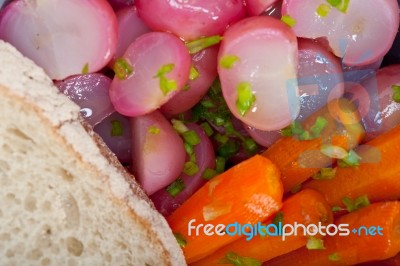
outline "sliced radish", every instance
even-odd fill
[[[118,38],[116,51],[114,56],[109,64],[112,67],[116,59],[122,56],[125,52],[129,46],[135,39],[144,34],[150,32],[150,30],[144,22],[138,16],[136,8],[133,6],[123,8],[117,11],[116,14],[118,21]]]
[[[95,72],[103,68],[109,61],[115,52],[117,37],[117,22],[116,17],[111,7],[106,0],[64,0],[38,1],[16,0],[8,5],[0,14],[0,38],[12,44],[25,55],[41,66],[52,79],[60,80],[72,75],[84,72]]]
[[[221,82],[223,94],[230,110],[235,116],[249,126],[262,130],[277,130],[289,125],[292,120],[297,117],[299,110],[297,79],[297,40],[290,28],[280,21],[272,17],[260,16],[245,19],[235,24],[226,31],[220,48],[218,70]]]
[[[400,65],[393,65],[381,69],[373,76],[361,82],[361,84],[357,84],[350,89],[346,91],[346,96],[355,103],[358,108],[360,114],[366,130],[366,141],[370,140],[391,129],[400,124],[400,103],[394,101],[393,97],[395,92],[392,88],[392,85],[400,86]]]
[[[282,5],[282,0],[277,0],[279,1],[276,1],[268,8],[264,11],[263,15],[266,15],[271,16],[276,18],[281,19],[282,15],[281,13]]]
[[[99,123],[105,118],[116,111],[115,110],[109,98],[109,90],[111,82],[111,79],[99,73],[89,74],[72,76],[62,81],[59,81],[54,84],[59,88],[59,90],[81,107],[81,113],[92,126],[94,126]]]
[[[132,6],[134,5],[134,0],[108,0],[108,1],[112,7],[116,10],[117,10]]]
[[[179,135],[165,117],[158,111],[149,114],[142,116],[131,118],[132,130],[132,169],[135,176],[147,194],[150,195],[171,183],[181,174],[185,162],[186,154],[183,142]]]
[[[241,19],[245,16],[245,8],[242,0],[202,0],[180,1],[150,0],[136,0],[136,4],[140,16],[153,30],[162,31],[167,31],[172,32],[186,40],[193,40],[205,36],[222,34],[228,25]]]
[[[339,60],[322,45],[313,41],[304,39],[299,39],[299,57],[298,80],[300,99],[300,112],[297,120],[302,121],[317,110],[321,108],[329,102],[334,99],[340,98],[344,92],[344,88],[342,68]]]
[[[155,32],[151,32],[143,35],[134,41],[128,48],[121,60],[121,68],[111,84],[110,95],[111,100],[116,110],[122,114],[129,116],[137,116],[152,112],[157,109],[182,89],[188,80],[191,62],[191,58],[187,49],[183,42],[175,36],[169,33]]]
[[[260,15],[262,13],[268,8],[276,2],[279,0],[245,0],[246,5],[246,9],[249,15],[254,16]]]
[[[200,188],[203,184],[207,182],[202,176],[206,168],[214,169],[215,165],[215,155],[212,144],[210,140],[201,127],[195,124],[188,124],[187,126],[189,130],[193,130],[197,133],[200,138],[200,143],[194,147],[194,151],[196,159],[196,163],[199,169],[199,170],[195,175],[191,176],[184,174],[182,174],[181,178],[185,186],[183,190],[178,194],[174,197],[169,194],[166,189],[162,189],[158,191],[151,196],[156,208],[165,216],[168,216]]]
[[[193,80],[189,80],[186,88],[178,93],[165,104],[161,108],[162,112],[167,114],[174,115],[182,113],[188,110],[201,100],[201,98],[205,95],[212,84],[214,80],[217,76],[217,64],[218,46],[213,46],[203,50],[193,55],[192,60],[192,65],[197,72],[197,76]]]
[[[342,3],[348,3],[348,7],[344,4],[343,8],[337,8],[333,7],[327,2],[319,0],[284,0],[283,5],[282,14],[291,16],[296,22],[293,29],[297,36],[309,38],[326,38],[335,55],[343,58],[343,62],[348,65],[365,65],[373,62],[382,57],[390,48],[393,42],[399,27],[399,7],[396,0],[360,0],[340,1]]]

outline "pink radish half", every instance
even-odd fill
[[[44,69],[52,79],[60,80],[72,75],[84,72],[95,72],[103,68],[115,53],[117,38],[117,22],[116,17],[111,7],[106,0],[56,0],[46,1],[16,0],[8,5],[0,14],[0,38],[12,44],[20,51]]]
[[[150,0],[135,0],[140,17],[154,30],[159,31],[166,31],[171,32],[186,40],[193,40],[205,36],[220,34],[224,32],[228,25],[241,19],[245,16],[245,8],[242,0],[198,0],[182,1]]]
[[[280,129],[290,124],[297,116],[299,112],[299,105],[297,81],[297,41],[296,37],[290,28],[280,21],[272,17],[260,16],[245,19],[235,24],[226,31],[220,48],[218,70],[221,82],[223,94],[230,110],[237,118],[246,124],[257,129],[267,131]]]
[[[282,11],[283,15],[288,15],[295,19],[296,24],[292,27],[297,36],[308,38],[326,38],[331,48],[336,55],[343,58],[343,62],[348,65],[365,65],[374,62],[388,52],[393,42],[399,27],[399,7],[396,0],[349,0],[347,8],[340,10],[329,5],[327,1],[317,0],[284,0]],[[326,12],[321,11],[324,7]],[[341,1],[345,3],[348,1]]]
[[[191,62],[191,58],[187,49],[183,42],[177,37],[169,33],[155,32],[151,32],[143,35],[135,40],[128,48],[123,57],[123,66],[130,69],[123,78],[115,76],[111,85],[110,94],[111,101],[118,112],[127,116],[137,116],[149,113],[157,109],[182,89],[188,80]],[[161,79],[168,83],[163,85]],[[169,83],[173,85],[169,88]]]
[[[169,122],[158,110],[149,114],[142,116],[131,118],[132,130],[132,169],[135,176],[147,194],[150,195],[171,183],[182,173],[185,161],[186,155],[183,142],[181,138]]]

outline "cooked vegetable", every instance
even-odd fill
[[[345,197],[355,198],[366,194],[371,202],[394,199],[400,199],[400,184],[398,174],[400,171],[400,165],[397,159],[400,147],[400,126],[397,127],[369,142],[362,146],[358,147],[357,152],[362,159],[359,166],[355,167],[345,168],[338,167],[336,171],[335,177],[329,180],[314,180],[304,185],[304,187],[316,189],[321,192],[332,206],[343,206],[342,199]]]
[[[191,263],[201,259],[227,244],[239,238],[240,236],[231,236],[227,235],[221,236],[215,234],[211,236],[204,235],[204,231],[201,227],[200,234],[196,237],[194,228],[188,236],[188,230],[189,222],[194,219],[193,226],[203,223],[215,225],[220,224],[226,225],[236,222],[240,224],[250,223],[253,224],[263,221],[278,211],[282,204],[282,196],[283,192],[278,169],[267,159],[261,156],[257,155],[235,166],[218,176],[212,179],[201,188],[169,217],[167,219],[174,233],[179,233],[183,235],[187,242],[186,246],[183,250],[188,263]]]
[[[353,265],[367,261],[382,260],[395,256],[400,250],[400,232],[398,228],[400,220],[400,202],[382,202],[373,204],[369,206],[341,217],[336,220],[335,225],[341,225],[348,224],[348,235],[342,235],[337,234],[332,236],[327,235],[324,239],[324,249],[316,250],[309,250],[302,248],[272,260],[268,262],[268,266],[288,265],[305,266]]]
[[[356,146],[362,139],[364,135],[364,131],[363,126],[359,123],[360,119],[353,105],[348,101],[344,99],[332,101],[326,106],[312,115],[302,123],[304,129],[307,130],[314,125],[317,118],[322,117],[327,121],[326,125],[319,138],[311,140],[299,140],[295,137],[285,137],[280,139],[267,150],[263,154],[277,165],[281,172],[283,185],[286,193],[294,187],[302,183],[312,176],[319,172],[321,168],[325,168],[333,164],[333,159],[325,155],[321,152],[321,147],[327,143],[345,150],[349,150]]]
[[[222,258],[231,251],[243,257],[248,257],[263,262],[284,254],[288,253],[301,247],[306,245],[308,239],[303,235],[299,234],[288,236],[283,241],[281,236],[257,236],[248,241],[243,237],[225,246],[203,259],[193,264],[193,266],[205,266],[218,265]],[[294,224],[295,222],[306,225],[311,224],[318,224],[318,222],[325,224],[329,223],[333,220],[332,213],[329,206],[321,194],[313,190],[305,189],[284,201],[282,209],[277,215],[282,217],[282,224]],[[267,225],[277,221],[276,217],[269,219],[264,223]],[[273,233],[274,229],[268,230]]]

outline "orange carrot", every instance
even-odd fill
[[[229,253],[233,252],[241,257],[250,258],[260,262],[264,262],[280,255],[285,254],[306,245],[307,237],[301,234],[287,236],[284,241],[281,236],[256,236],[248,241],[243,237],[232,243],[225,246],[209,256],[191,265],[196,266],[221,265],[221,263],[227,257]],[[303,190],[287,199],[283,204],[281,211],[277,214],[282,214],[282,224],[290,224],[294,226],[295,222],[306,225],[322,223],[323,224],[331,223],[333,219],[331,209],[321,194],[313,190]],[[273,220],[269,220],[266,224],[270,224]],[[273,230],[268,231],[273,232]]]
[[[338,167],[336,171],[335,177],[329,180],[313,180],[308,183],[304,187],[312,188],[317,190],[324,194],[328,202],[332,205],[342,205],[341,201],[345,197],[356,198],[363,195],[367,195],[370,201],[374,202],[386,200],[400,199],[400,164],[398,160],[400,147],[400,126],[399,126],[369,142],[364,146],[360,146],[358,153],[362,159],[359,167],[342,168]]]
[[[400,250],[400,232],[399,228],[400,220],[400,202],[382,202],[373,204],[341,217],[337,219],[336,224],[348,224],[349,236],[339,236],[341,235],[327,236],[324,239],[324,249],[314,250],[310,250],[302,248],[269,261],[266,265],[270,266],[279,265],[313,266],[346,265],[352,265],[364,262],[376,260],[383,260],[396,255]]]
[[[378,266],[376,265],[383,266],[400,266],[400,253],[397,254],[397,255],[388,259],[381,261],[373,261],[361,264],[358,266]]]
[[[318,111],[308,118],[302,125],[305,130],[310,131],[318,117],[325,119],[327,121],[327,125],[323,130],[320,137],[310,140],[299,140],[295,137],[284,137],[279,140],[262,154],[277,165],[281,172],[281,177],[285,192],[287,192],[299,185],[318,172],[321,168],[326,167],[332,164],[333,160],[320,152],[321,144],[331,144],[349,150],[356,146],[364,137],[365,131],[362,125],[357,111],[352,103],[344,99],[330,101],[328,105]]]
[[[223,230],[222,225],[226,225],[237,222],[239,224],[255,224],[266,219],[277,212],[281,208],[282,204],[283,189],[281,184],[279,171],[271,161],[261,156],[257,155],[235,166],[218,176],[209,181],[190,198],[169,217],[167,219],[174,233],[179,235],[187,244],[182,248],[188,264],[196,261],[210,254],[221,247],[239,238],[239,235],[233,236],[226,234],[222,236],[215,233],[215,230],[219,231]],[[214,235],[207,235],[206,231],[212,231]]]

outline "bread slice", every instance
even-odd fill
[[[183,254],[164,218],[160,215],[132,177],[128,174],[89,126],[85,126],[79,115],[79,107],[57,91],[42,69],[26,58],[10,45],[0,41],[0,218],[0,265],[180,265],[185,265]]]

